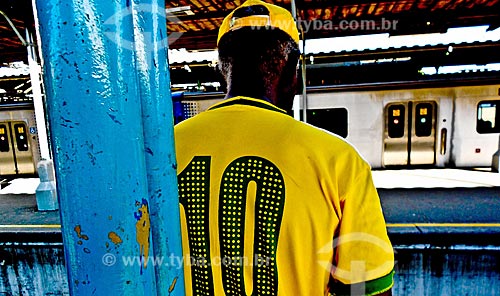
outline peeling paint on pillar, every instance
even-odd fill
[[[82,240],[87,240],[89,239],[87,235],[83,234],[82,233],[81,227],[80,225],[76,225],[74,228],[75,233],[76,231],[77,236],[80,240],[77,241],[78,246],[83,244],[83,242]]]
[[[150,221],[148,205],[147,200],[143,199],[142,198],[142,202],[135,202],[139,207],[138,211],[134,215],[137,221],[136,224],[136,240],[139,245],[139,256],[141,264],[140,269],[140,273],[143,274],[143,267],[146,268],[149,260],[149,252],[150,240],[149,242],[150,234]]]
[[[89,239],[87,235],[82,234],[81,226],[80,225],[76,225],[74,229],[77,234],[78,238],[85,240],[88,240]]]
[[[120,236],[115,232],[112,231],[108,233],[108,238],[114,243],[112,244],[118,245],[123,242]]]
[[[134,1],[60,0],[36,1],[40,26],[42,51],[44,62],[44,82],[46,89],[47,107],[54,160],[69,288],[71,295],[156,295],[156,275],[153,268],[144,269],[142,273],[137,266],[125,266],[123,259],[127,257],[132,258],[141,253],[141,247],[136,240],[136,221],[131,214],[137,210],[135,200],[149,199],[146,166],[141,100],[134,50],[127,49],[122,45],[134,40],[134,20],[127,13]],[[153,241],[149,238],[149,249],[155,248]],[[114,39],[107,37],[111,31]]]
[[[161,0],[135,0],[131,6],[135,16],[134,18],[136,41],[137,72],[142,102],[142,112],[144,127],[145,152],[148,180],[149,212],[151,223],[151,232],[154,239],[152,249],[155,259],[174,258],[183,258],[180,230],[180,223],[179,202],[177,188],[176,159],[174,146],[172,101],[170,90],[170,76],[167,57],[168,41],[176,39],[174,33],[167,37],[165,7],[165,2]],[[184,278],[183,269],[173,264],[154,264],[158,295],[179,296],[184,295]],[[175,22],[175,16],[168,15],[168,21]]]

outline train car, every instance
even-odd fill
[[[406,84],[397,88],[380,87],[346,86],[309,87],[307,93],[306,122],[334,133],[344,138],[356,147],[373,168],[412,167],[492,167],[493,155],[499,150],[500,122],[500,84],[453,86],[421,86],[413,88]],[[176,100],[180,110],[184,108],[177,118],[187,118],[205,110],[211,105],[223,99],[223,94],[219,93],[198,94],[192,93],[185,93]],[[297,95],[294,113],[298,121],[303,119],[303,104]]]
[[[500,84],[424,87],[412,88],[406,83],[404,86],[394,87],[368,85],[311,87],[307,88],[306,122],[341,136],[354,145],[373,168],[422,167],[491,167],[494,154],[498,151],[500,143]],[[40,159],[40,155],[33,104],[29,102],[18,104],[0,105],[0,175],[4,176],[36,174],[36,167]],[[204,111],[214,104],[224,99],[224,94],[220,92],[173,92],[175,123]],[[301,96],[296,96],[294,115],[298,120],[303,120],[303,106]]]
[[[491,167],[493,155],[499,148],[500,122],[500,108],[499,85],[484,85],[482,86],[456,86],[412,89],[378,90],[341,90],[333,88],[316,88],[309,91],[307,103],[307,121],[312,124],[337,133],[353,144],[374,168],[401,166],[474,167]]]
[[[32,102],[19,104],[0,105],[0,175],[4,177],[24,175],[36,175],[37,171],[37,165],[40,160],[40,150],[36,126],[35,114]]]

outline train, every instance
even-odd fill
[[[296,96],[293,113],[295,118],[340,136],[353,145],[374,169],[405,168],[493,168],[494,154],[498,154],[500,147],[500,85],[497,81],[487,84],[469,84],[455,85],[448,83],[402,83],[354,85],[316,86],[307,88],[305,104],[300,96]],[[224,99],[224,94],[215,92],[208,93],[178,92],[174,97],[174,111],[178,122],[204,111],[212,105]]]
[[[379,86],[373,84],[338,86],[323,86],[307,87],[306,104],[300,95],[296,95],[292,117],[340,136],[353,145],[374,169],[435,167],[450,168],[493,168],[494,156],[500,152],[500,83],[477,85],[411,86],[408,82],[398,86],[393,83],[390,87],[386,84]],[[0,176],[37,175],[37,165],[41,158],[33,104],[29,102],[0,105]],[[206,110],[214,104],[224,100],[224,92],[203,92],[180,91],[172,93],[174,122],[175,124]]]
[[[37,165],[41,158],[34,108],[32,102],[22,102],[18,103],[0,104],[0,175],[5,178],[22,175],[27,176],[37,176]]]

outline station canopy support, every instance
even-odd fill
[[[165,4],[161,1],[124,1],[44,0],[36,2],[40,28],[50,134],[53,152],[69,288],[72,295],[184,295],[183,267],[178,265],[182,256],[171,99],[169,85]]]

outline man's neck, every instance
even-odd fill
[[[270,103],[274,105],[276,105],[276,103],[273,99],[272,100],[273,96],[263,95],[253,95],[249,93],[241,92],[237,92],[233,91],[229,88],[226,94],[225,99],[227,99],[239,96],[251,97],[251,98],[263,100]]]
[[[227,93],[225,97],[225,99],[228,99],[240,96],[253,98],[255,99],[259,99],[273,104],[273,102],[268,98],[264,96],[256,97],[257,96],[240,95],[235,95],[228,93]]]

